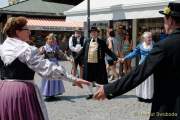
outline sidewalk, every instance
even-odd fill
[[[144,103],[140,102],[138,102],[136,97],[135,94],[135,90],[133,90],[123,95],[113,99],[109,100],[102,101],[88,100],[85,99],[87,95],[87,88],[86,86],[82,89],[72,86],[72,83],[71,83],[64,81],[65,88],[66,92],[62,95],[57,97],[56,101],[46,102],[46,103],[50,120],[148,120],[150,111],[151,104]],[[68,70],[69,71],[71,67],[70,63],[64,62],[63,64]],[[35,79],[38,84],[40,84],[40,77],[36,75]]]

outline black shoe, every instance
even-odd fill
[[[152,99],[144,99],[144,102],[147,103],[152,103]]]
[[[72,86],[76,86],[76,84],[74,83],[72,83]]]
[[[93,95],[91,94],[89,95],[87,95],[89,96],[85,98],[88,100],[93,98]]]
[[[57,98],[54,96],[46,96],[44,100],[44,101],[49,102],[49,101],[53,101]]]
[[[96,87],[95,83],[92,83],[92,86],[95,87]]]
[[[140,102],[151,103],[152,103],[152,99],[146,99],[138,97],[138,101]]]
[[[137,98],[139,102],[143,102],[143,98],[137,97]]]

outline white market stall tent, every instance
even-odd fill
[[[90,0],[91,17],[91,20],[96,21],[111,20],[113,16],[112,13],[111,6],[119,4],[119,0]],[[83,2],[69,10],[64,12],[65,16],[66,14],[66,19],[69,20],[86,21],[87,17],[87,0],[84,0]]]
[[[162,17],[162,15],[157,12],[164,7],[164,6],[169,4],[167,3],[171,1],[179,2],[180,0],[90,0],[90,7],[91,13],[90,17],[91,21],[100,21],[117,20],[132,19],[151,18]],[[84,21],[88,20],[87,19],[87,0],[84,0],[83,2],[69,10],[64,12],[65,15],[67,20]]]

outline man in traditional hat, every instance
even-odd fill
[[[74,60],[72,69],[72,73],[75,77],[77,74],[77,68],[79,64],[80,72],[80,76],[78,77],[82,78],[83,76],[83,68],[82,61],[83,61],[82,57],[78,58],[77,57],[79,53],[83,47],[84,41],[84,37],[82,35],[82,29],[78,28],[77,27],[74,31],[74,34],[70,37],[69,42],[69,47],[72,52],[72,55]]]
[[[108,82],[107,74],[106,70],[105,61],[105,53],[112,57],[115,62],[117,59],[117,58],[113,52],[109,49],[108,48],[105,41],[104,41],[99,38],[98,37],[99,29],[98,31],[97,27],[91,27],[90,31],[91,37],[91,39],[87,40],[84,45],[81,55],[84,56],[84,64],[83,79],[84,77],[87,81],[94,82],[95,82],[99,84],[107,84]],[[86,98],[88,99],[92,98],[92,90],[89,94],[90,95]],[[91,91],[91,88],[90,89]]]
[[[152,50],[149,55],[146,59],[143,64],[140,65],[131,72],[121,79],[118,80],[113,83],[102,86],[102,85],[98,87],[100,87],[97,91],[94,96],[95,99],[100,100],[107,98],[112,98],[123,94],[134,88],[144,81],[145,79],[153,73],[154,75],[154,92],[151,112],[150,116],[150,120],[180,120],[180,83],[179,85],[180,77],[180,3],[170,2],[168,6],[164,8],[164,10],[159,12],[164,15],[164,25],[166,33],[169,34],[164,40],[157,43]]]

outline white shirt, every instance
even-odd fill
[[[80,37],[77,38],[77,42],[76,46],[73,46],[73,42],[72,37],[73,39],[74,35],[72,35],[69,40],[69,47],[71,51],[78,53],[83,47],[82,45],[81,47],[80,41]]]
[[[67,73],[65,69],[61,66],[57,66],[57,65],[51,62],[47,59],[44,59],[41,54],[40,56],[38,49],[36,47],[32,46],[31,46],[25,42],[20,40],[16,38],[13,38],[7,37],[5,41],[0,47],[0,55],[1,59],[5,65],[11,64],[17,57],[21,62],[25,63],[28,67],[39,74],[40,76],[45,77],[49,79],[55,79],[62,80],[62,79],[70,81],[77,79],[73,76],[72,75]]]

